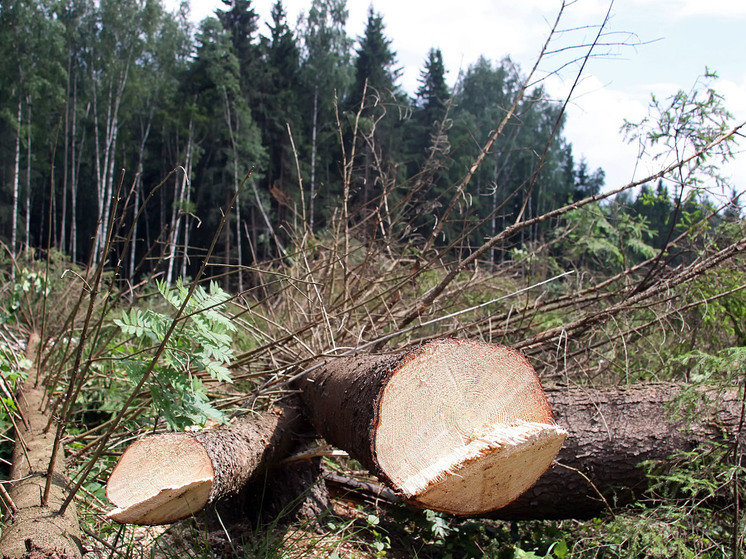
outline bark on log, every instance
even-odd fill
[[[639,498],[647,486],[645,471],[638,465],[644,460],[664,460],[679,451],[690,451],[702,444],[714,441],[735,441],[741,424],[742,400],[737,390],[718,392],[713,390],[702,393],[706,399],[700,403],[689,421],[673,419],[668,406],[685,388],[681,385],[666,383],[646,383],[597,389],[587,388],[555,388],[545,390],[558,422],[571,433],[558,456],[557,463],[541,477],[535,485],[514,502],[489,516],[510,520],[532,519],[592,518],[607,509],[598,492],[613,506],[623,505]],[[742,452],[746,452],[746,433],[740,432]]]
[[[709,406],[703,405],[695,413],[695,420],[687,422],[672,420],[668,405],[685,387],[677,384],[644,384],[596,389],[581,387],[547,389],[546,393],[559,423],[571,433],[558,457],[558,462],[573,469],[555,465],[540,478],[536,484],[515,501],[492,513],[491,517],[515,520],[531,519],[586,518],[602,513],[606,506],[596,490],[601,492],[613,507],[638,498],[647,486],[644,470],[638,466],[642,460],[664,459],[678,451],[687,451],[710,441],[733,440],[741,423],[741,399],[736,391],[705,393],[712,401]],[[352,389],[341,398],[349,400],[343,407],[338,396],[332,396],[333,391],[321,396],[310,396],[320,405],[318,412],[331,430],[338,429],[340,433],[326,433],[331,438],[339,438],[349,431],[348,427],[370,412],[369,407],[355,407]],[[369,374],[359,381],[364,384],[379,382],[382,372],[390,372],[408,361],[400,355],[354,359],[359,371],[367,370]],[[338,360],[321,368],[307,384],[314,385],[307,390],[327,391],[331,388],[323,378],[330,375],[338,380],[346,374],[354,376],[354,370]],[[273,430],[279,423],[270,426],[258,438],[259,444],[247,444],[255,452],[264,452],[265,446],[279,440]],[[228,477],[238,481],[223,486],[236,487],[255,472],[250,460],[244,460],[245,466],[235,466],[236,474]],[[143,479],[143,472],[158,470],[150,463],[146,465],[135,459],[127,486]],[[400,432],[411,440],[418,424],[413,416]],[[433,398],[420,394],[414,401],[425,410],[433,408]],[[354,440],[338,444],[353,452],[361,452],[367,447]],[[163,468],[179,464],[173,456],[165,455]],[[746,434],[741,433],[741,449],[746,449]],[[283,458],[282,450],[275,449],[276,458]],[[371,456],[358,457],[373,464]],[[163,479],[168,480],[171,473],[166,469]],[[464,411],[464,418],[469,417],[468,406]],[[376,498],[386,498],[382,492]],[[220,429],[212,436],[219,436]]]
[[[117,522],[149,525],[168,524],[189,516],[201,510],[206,504],[222,497],[238,493],[247,483],[287,456],[297,433],[306,430],[306,424],[298,405],[289,404],[275,407],[261,416],[240,418],[227,426],[195,433],[172,433],[147,437],[130,445],[117,463],[107,483],[107,497],[117,508],[109,513],[109,517]]]
[[[399,354],[338,359],[325,364],[300,381],[312,420],[320,434],[362,462],[415,505],[460,514],[479,514],[512,501],[548,468],[567,434],[554,421],[536,374],[525,357],[506,347],[464,340],[439,340]],[[108,515],[121,523],[156,524],[170,523],[200,510],[208,502],[232,493],[265,468],[257,463],[284,457],[294,429],[302,430],[300,417],[286,412],[246,420],[239,425],[196,434],[183,433],[148,437],[127,448],[107,483],[107,496],[118,508]]]
[[[414,505],[455,514],[476,515],[502,507],[520,495],[549,467],[567,433],[556,425],[536,374],[526,358],[510,348],[474,341],[449,339],[430,342],[412,350],[390,355],[366,355],[329,361],[299,381],[299,387],[314,426],[325,439],[348,453]]]
[[[9,494],[18,511],[7,515],[0,542],[0,557],[18,558],[24,555],[29,545],[50,556],[56,552],[60,557],[79,558],[82,554],[79,524],[74,504],[67,507],[64,515],[56,514],[67,495],[67,484],[64,472],[64,456],[61,448],[55,466],[47,505],[42,505],[42,496],[45,490],[47,470],[50,462],[55,435],[53,431],[49,433],[44,432],[48,422],[43,406],[45,391],[43,386],[35,386],[35,368],[31,368],[27,379],[18,391],[17,400],[19,414],[22,418],[18,425],[12,459]],[[34,363],[40,337],[33,333],[29,340],[26,355]]]

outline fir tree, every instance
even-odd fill
[[[301,93],[299,88],[300,54],[296,39],[286,22],[286,13],[281,1],[277,0],[272,8],[272,22],[268,23],[271,36],[262,39],[260,46],[262,53],[262,71],[253,111],[258,124],[262,131],[263,143],[267,149],[269,158],[266,175],[267,187],[278,189],[285,194],[289,183],[297,181],[294,159],[287,127],[289,124],[297,147],[302,145],[303,132],[301,122],[299,100]]]
[[[392,172],[394,156],[401,144],[402,121],[397,120],[397,112],[390,110],[395,106],[408,105],[408,100],[401,93],[396,83],[401,71],[395,67],[396,59],[395,52],[390,48],[391,40],[384,35],[384,26],[382,16],[375,13],[372,6],[369,10],[365,34],[360,38],[355,65],[355,79],[349,99],[348,107],[355,114],[363,101],[360,125],[362,145],[359,150],[361,157],[359,163],[363,171],[359,177],[360,195],[358,201],[367,214],[372,209],[369,205],[377,199],[382,189],[382,183],[386,181],[386,175]]]
[[[258,46],[256,42],[256,34],[258,30],[258,16],[251,5],[251,0],[221,0],[228,9],[224,11],[217,11],[216,13],[224,29],[228,32],[239,67],[239,74],[241,78],[241,86],[245,96],[250,97],[254,90],[254,85],[259,59]]]
[[[384,35],[384,28],[383,19],[380,14],[376,14],[371,6],[369,10],[366,28],[364,36],[360,38],[355,65],[355,80],[349,100],[353,106],[360,103],[367,85],[367,94],[381,97],[395,95],[398,91],[396,83],[402,70],[394,68],[396,61],[396,53],[391,48],[391,40]]]

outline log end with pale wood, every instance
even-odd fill
[[[433,341],[411,350],[392,355],[360,356],[330,361],[303,379],[300,386],[314,426],[330,442],[346,450],[410,502],[418,506],[459,515],[477,515],[505,506],[526,490],[550,467],[568,433],[556,425],[538,378],[527,359],[511,348],[475,341],[448,339]]]
[[[527,490],[550,466],[568,433],[556,425],[540,382],[527,358],[510,348],[475,341],[448,339],[434,341],[396,354],[355,356],[334,359],[321,363],[297,383],[309,417],[319,434],[357,459],[405,499],[416,506],[461,515],[478,515],[503,507]],[[191,515],[219,497],[234,494],[273,463],[287,455],[293,432],[304,430],[298,405],[278,407],[258,417],[246,418],[225,427],[197,433],[178,433],[149,437],[133,444],[126,450],[108,480],[107,495],[116,508],[108,516],[121,523],[166,524]]]
[[[170,523],[189,516],[201,510],[208,502],[212,488],[214,472],[211,460],[204,447],[193,437],[187,434],[175,433],[147,437],[130,445],[114,469],[107,484],[107,497],[117,507],[107,515],[118,523],[154,524]]]
[[[293,444],[295,434],[306,429],[299,407],[289,404],[275,406],[260,415],[235,419],[230,425],[199,432],[173,433],[150,436],[135,442],[126,449],[112,472],[107,483],[107,497],[116,508],[107,515],[116,522],[146,525],[159,525],[171,523],[199,512],[210,502],[237,493],[258,475],[286,456]]]

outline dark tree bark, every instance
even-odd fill
[[[611,506],[623,505],[637,500],[648,486],[645,471],[639,464],[647,460],[665,460],[679,451],[690,451],[707,442],[733,442],[740,435],[742,450],[746,448],[746,434],[740,430],[742,423],[742,401],[738,391],[698,391],[701,398],[694,409],[684,413],[688,420],[674,418],[670,405],[685,389],[681,385],[666,383],[646,383],[597,389],[581,387],[546,389],[558,424],[567,429],[570,434],[558,456],[556,464],[540,478],[536,484],[513,503],[498,511],[492,516],[507,519],[539,519],[590,518],[608,509],[599,491]]]

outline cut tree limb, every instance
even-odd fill
[[[410,503],[420,507],[461,515],[482,514],[507,505],[532,485],[551,464],[567,434],[555,422],[537,376],[526,358],[510,348],[468,340],[445,339],[432,341],[417,348],[390,355],[367,355],[331,360],[298,381],[302,397],[308,407],[313,425],[327,441],[345,450]]]
[[[23,420],[17,422],[10,478],[11,483],[9,493],[17,511],[7,516],[0,543],[0,557],[21,557],[27,552],[28,542],[40,553],[46,553],[51,557],[54,552],[60,557],[79,558],[82,554],[79,525],[75,507],[70,505],[62,516],[57,513],[67,494],[67,484],[63,469],[64,459],[57,459],[46,506],[42,504],[47,472],[54,442],[54,433],[44,433],[48,420],[44,412],[45,387],[35,385],[35,366],[28,371],[28,378],[21,386],[16,397],[19,414]],[[34,333],[30,336],[26,354],[28,359],[35,363],[40,336]]]
[[[227,426],[200,432],[172,433],[147,437],[130,445],[120,459],[107,482],[107,497],[117,508],[109,513],[109,517],[118,522],[149,525],[168,524],[196,513],[209,503],[223,497],[237,493],[249,482],[288,454],[294,442],[294,436],[306,427],[298,405],[288,404],[274,407],[260,416],[239,418]]]

